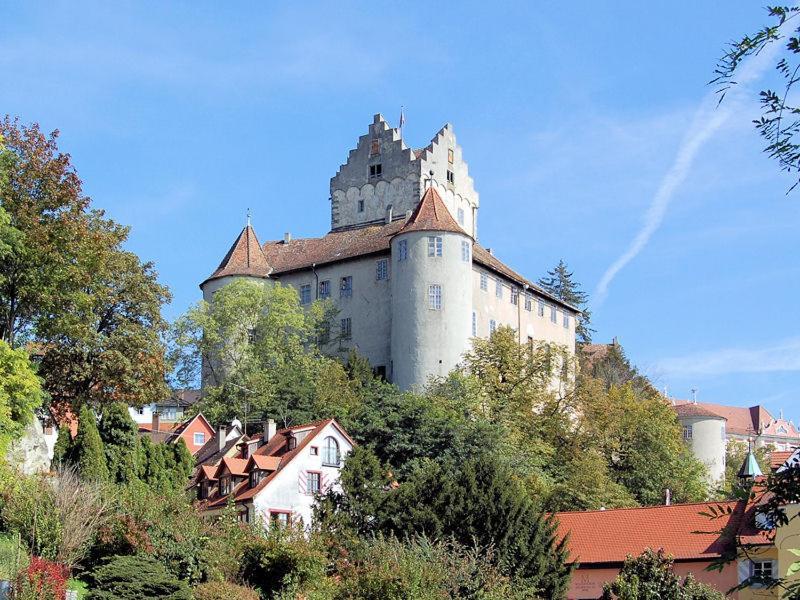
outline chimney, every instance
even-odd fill
[[[160,429],[160,413],[157,411],[153,411],[152,416],[151,438],[155,439],[157,436]]]
[[[217,431],[218,451],[222,451],[226,444],[226,439],[227,431],[226,427],[223,425],[218,427]]]
[[[385,223],[389,225],[392,221],[393,217],[393,208],[391,204],[387,207],[387,209]]]
[[[665,503],[666,507],[671,505],[671,490],[667,488],[665,491]]]
[[[276,433],[276,423],[272,418],[263,423],[263,442],[266,443],[270,441],[274,437]]]
[[[292,237],[290,232],[285,232],[284,235],[284,244],[289,244],[291,241]]]

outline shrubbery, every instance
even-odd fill
[[[33,556],[26,567],[19,572],[15,580],[11,600],[63,600],[69,577],[69,569],[63,565],[42,559],[41,557]]]
[[[260,600],[260,596],[256,591],[249,587],[222,581],[199,584],[193,590],[194,600]]]
[[[151,557],[140,555],[136,556],[113,556],[107,559],[91,573],[92,589],[88,597],[89,600],[140,600],[146,598],[169,600],[192,600],[192,594],[187,584],[168,571],[160,562]]]

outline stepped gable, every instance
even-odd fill
[[[239,235],[217,268],[203,283],[226,276],[243,275],[258,277],[267,277],[271,270],[269,264],[252,226],[248,223]]]
[[[418,231],[440,231],[458,233],[469,236],[458,224],[450,213],[441,197],[434,187],[429,187],[406,223],[397,234]]]

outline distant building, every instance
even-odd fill
[[[715,482],[721,481],[725,471],[725,459],[728,441],[734,440],[746,443],[752,442],[755,447],[764,447],[776,451],[790,451],[800,445],[800,432],[791,420],[784,419],[782,414],[776,420],[764,406],[739,407],[683,400],[671,400],[674,409],[683,428],[683,436],[697,458],[708,467],[711,479]]]
[[[270,284],[274,282],[295,287],[304,306],[316,299],[331,299],[339,312],[330,330],[322,334],[320,344],[327,353],[344,357],[354,347],[371,362],[377,373],[404,389],[423,386],[431,376],[444,376],[459,363],[474,337],[487,338],[497,327],[510,326],[517,331],[520,343],[539,341],[557,343],[574,353],[577,309],[559,300],[500,261],[491,250],[478,244],[477,221],[479,199],[451,126],[446,124],[424,149],[408,148],[397,129],[391,127],[377,114],[330,182],[331,231],[319,238],[294,239],[288,232],[282,240],[260,243],[249,221],[215,271],[200,286],[205,300],[211,302],[216,291],[233,280],[244,279]],[[225,378],[215,365],[205,365],[204,385]]]
[[[174,391],[168,398],[156,403],[152,403],[139,407],[129,407],[129,412],[134,421],[138,424],[146,424],[151,423],[155,413],[158,413],[161,423],[171,423],[183,421],[186,415],[187,409],[194,405],[200,399],[200,390],[187,389]]]
[[[265,422],[263,433],[256,437],[240,436],[236,442],[221,430],[214,445],[203,450],[203,460],[198,465],[192,484],[198,499],[198,507],[202,514],[210,516],[218,514],[232,502],[243,522],[261,521],[268,526],[294,523],[309,527],[312,522],[312,509],[317,495],[339,488],[340,471],[346,457],[354,447],[354,443],[345,430],[332,418],[278,430],[273,421]]]
[[[215,432],[214,428],[206,418],[200,413],[181,422],[174,423],[170,422],[161,423],[157,411],[153,416],[152,423],[138,425],[140,436],[146,436],[156,443],[176,443],[179,439],[183,440],[190,453],[194,456],[202,449],[213,436]]]

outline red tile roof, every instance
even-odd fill
[[[770,467],[772,470],[776,470],[784,465],[794,453],[794,449],[789,451],[774,451],[770,453]]]
[[[253,228],[248,224],[239,235],[215,271],[210,275],[206,281],[232,275],[249,275],[259,277],[266,277],[271,269]]]
[[[563,512],[555,515],[559,522],[559,537],[569,536],[568,544],[571,560],[584,565],[606,563],[622,563],[628,555],[637,556],[647,548],[656,549],[662,548],[677,560],[711,559],[718,556],[730,546],[733,532],[748,533],[745,543],[767,543],[767,539],[756,531],[744,530],[740,527],[745,509],[744,502],[703,503],[579,512]],[[720,509],[725,513],[724,517],[714,520],[705,514],[714,508]]]
[[[726,420],[726,418],[698,404],[689,403],[687,404],[674,405],[673,408],[679,417],[705,417]]]
[[[458,233],[468,235],[458,224],[451,214],[435,187],[429,187],[425,192],[421,200],[398,234],[419,231],[438,231]]]
[[[247,476],[246,466],[248,461],[242,458],[228,457],[223,457],[219,463],[215,470],[215,478],[221,477],[226,469],[233,476]]]
[[[767,410],[759,405],[751,407],[740,407],[698,402],[695,406],[700,406],[710,411],[727,419],[726,429],[728,433],[744,435],[754,435],[761,431],[762,425],[768,423],[774,419]],[[692,403],[690,400],[675,400],[675,405],[679,406]]]
[[[248,469],[251,469],[254,465],[257,469],[264,470],[273,471],[278,469],[281,463],[281,457],[275,456],[267,456],[255,454],[248,459]]]

